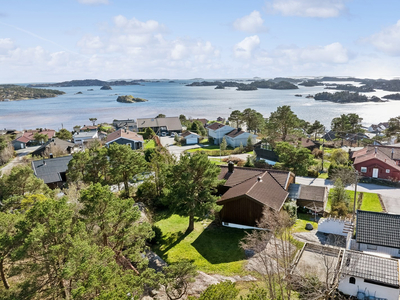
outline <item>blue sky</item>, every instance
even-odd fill
[[[68,0],[3,1],[0,11],[0,83],[23,82],[41,82],[91,78],[106,79],[172,78],[188,79],[193,77],[212,78],[240,78],[290,76],[320,76],[325,75],[392,78],[399,75],[398,69],[400,52],[400,1],[344,0],[316,0],[220,1],[177,1],[153,0],[149,1],[97,0]]]

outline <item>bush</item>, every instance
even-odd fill
[[[348,212],[348,206],[343,202],[338,202],[340,203],[332,204],[331,209],[331,214],[335,216],[346,216]]]
[[[309,169],[308,172],[307,176],[310,177],[317,178],[319,176],[319,172],[316,170]]]
[[[312,155],[316,158],[318,158],[322,159],[323,153],[323,151],[317,148],[316,148],[312,151]]]
[[[238,162],[237,165],[239,167],[244,167],[246,163],[244,160],[242,160]]]
[[[284,203],[283,208],[289,215],[292,220],[296,220],[297,216],[297,208],[296,201],[288,201]]]
[[[340,165],[347,164],[349,161],[349,154],[345,151],[341,149],[336,149],[332,151],[330,158],[332,163],[334,162],[338,165]]]
[[[254,167],[259,168],[268,169],[272,167],[272,166],[265,162],[265,161],[260,160],[256,161],[258,160],[254,161]]]
[[[152,225],[152,230],[154,233],[154,235],[152,239],[148,241],[150,244],[154,245],[158,244],[162,237],[162,230],[156,225]]]
[[[236,284],[230,281],[225,281],[220,283],[211,285],[202,293],[198,299],[199,300],[230,300],[235,299],[239,292],[240,291],[236,288]],[[191,299],[196,299],[194,298],[188,298]]]
[[[246,162],[244,166],[247,167],[254,167],[254,159],[250,156],[248,156]]]

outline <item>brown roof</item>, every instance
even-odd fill
[[[326,198],[327,187],[313,186],[305,185],[301,185],[299,199],[309,200],[316,201],[320,201],[325,202]]]
[[[241,128],[237,128],[239,129],[235,129],[230,132],[227,134],[225,135],[228,136],[232,138],[234,138],[246,132],[244,131],[242,131]]]
[[[207,123],[208,121],[208,120],[204,118],[198,118],[196,119],[191,119],[190,121],[192,122],[197,121],[201,122],[204,127]]]
[[[140,135],[135,132],[134,132],[127,130],[120,129],[112,133],[107,136],[106,142],[109,143],[119,138],[124,138],[135,141],[143,141],[143,136]]]
[[[208,129],[215,130],[219,129],[225,126],[224,124],[216,122],[213,123],[207,127]]]
[[[367,152],[366,154],[362,155],[356,157],[354,161],[354,165],[362,163],[368,161],[372,159],[376,159],[386,164],[399,171],[400,171],[400,167],[396,164],[396,162],[388,157],[384,154],[379,151],[378,150],[375,154],[375,151],[371,152]]]
[[[166,117],[164,118],[138,118],[137,121],[137,125],[138,129],[142,128],[146,128],[150,127],[150,128],[166,126],[169,131],[178,130],[176,131],[180,131],[182,130],[182,126],[179,118],[177,117]]]
[[[227,167],[222,166],[220,175],[219,176],[220,179],[227,179],[225,186],[230,187],[228,191],[218,200],[218,204],[222,204],[228,201],[244,196],[256,201],[273,209],[279,211],[284,203],[289,193],[287,192],[273,175],[278,175],[282,181],[283,173],[286,173],[286,178],[290,176],[290,172],[275,173],[268,170],[247,168],[235,168],[233,173],[229,173]]]
[[[87,126],[85,125],[81,128],[79,129],[83,131],[86,130],[91,130],[96,129],[99,127],[97,126],[89,125]]]
[[[199,136],[199,135],[190,131],[186,131],[181,134],[182,137],[186,137],[192,134],[197,135],[195,136]]]
[[[24,132],[22,136],[16,139],[16,140],[21,142],[26,143],[32,140],[34,140],[34,137],[35,133],[38,133],[47,135],[49,139],[53,138],[55,135],[55,130],[49,129],[45,129],[43,130],[28,130]]]

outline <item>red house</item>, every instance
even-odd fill
[[[362,176],[376,178],[391,180],[400,180],[400,167],[397,163],[393,158],[393,152],[385,153],[389,151],[383,151],[378,147],[372,148],[366,148],[353,153],[352,157],[354,160],[354,167]]]

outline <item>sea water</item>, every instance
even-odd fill
[[[59,129],[63,127],[72,130],[72,126],[92,124],[88,118],[97,118],[97,123],[104,122],[110,123],[115,119],[134,119],[146,117],[155,117],[161,113],[167,116],[178,116],[182,114],[189,118],[204,118],[212,120],[220,116],[227,118],[233,110],[255,109],[267,117],[281,105],[290,105],[292,110],[301,118],[311,122],[318,119],[329,129],[332,118],[349,113],[356,113],[362,117],[365,125],[388,121],[389,118],[400,115],[400,101],[389,101],[385,103],[373,103],[340,104],[324,101],[317,101],[312,98],[304,98],[309,94],[313,95],[324,90],[324,86],[310,87],[299,86],[297,90],[283,90],[261,89],[253,91],[238,91],[234,88],[216,89],[212,86],[203,87],[185,86],[189,81],[178,80],[172,83],[167,81],[155,82],[145,82],[141,85],[123,86],[113,86],[111,90],[100,90],[100,86],[72,87],[55,87],[54,89],[63,90],[66,94],[53,98],[0,102],[0,129],[7,128],[21,130],[41,127],[46,128]],[[120,103],[115,100],[120,95],[131,95],[149,100],[142,103]],[[392,92],[378,91],[374,93],[365,93],[369,97],[373,95],[382,96]],[[324,91],[336,92],[333,89]],[[303,97],[295,97],[299,93]]]

